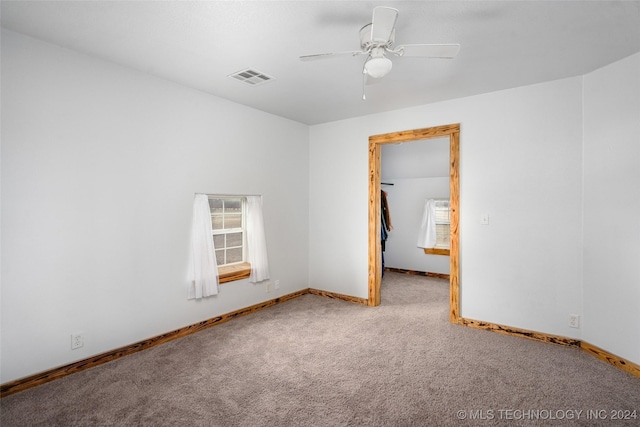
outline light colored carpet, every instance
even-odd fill
[[[529,425],[640,425],[640,380],[574,348],[559,346],[453,325],[448,322],[448,281],[388,272],[383,282],[381,307],[371,308],[313,295],[307,295],[213,328],[2,399],[0,420],[2,426],[366,426]],[[612,421],[613,415],[632,416],[636,410],[636,419]]]

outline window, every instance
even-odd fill
[[[425,248],[424,251],[426,254],[441,255],[450,255],[450,201],[445,199],[435,200],[436,232],[436,243],[434,248]]]
[[[249,277],[250,271],[250,264],[246,262],[246,220],[247,204],[246,197],[209,195],[209,204],[211,212],[212,232],[220,283]]]
[[[218,266],[222,266],[245,261],[245,253],[244,249],[245,235],[245,198],[240,198],[209,196],[209,203],[211,210],[211,214],[212,228],[216,259]]]
[[[450,245],[450,204],[449,200],[436,200],[436,248],[440,248],[449,249]]]

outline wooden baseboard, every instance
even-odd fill
[[[525,338],[543,342],[562,345],[579,348],[601,360],[610,364],[636,377],[640,378],[640,365],[615,355],[581,340],[554,335],[546,334],[538,332],[517,328],[465,318],[459,318],[457,323],[464,326]]]
[[[449,279],[451,275],[441,273],[425,272],[395,268],[391,267],[385,267],[385,271],[395,272],[400,273],[412,275],[417,275],[436,278]]]
[[[321,296],[345,301],[358,304],[364,305],[368,305],[368,299],[364,298],[360,298],[342,294],[314,289],[309,289],[309,293]]]
[[[580,345],[580,348],[584,351],[594,356],[599,359],[612,365],[639,378],[640,378],[640,365],[634,363],[625,359],[612,354],[595,346],[583,341]]]
[[[464,318],[458,318],[458,324],[478,329],[486,330],[503,334],[517,336],[529,339],[550,343],[574,347],[580,347],[580,340],[559,336],[546,334],[528,330],[522,329],[486,322]]]

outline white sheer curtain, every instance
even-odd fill
[[[247,236],[249,260],[251,265],[250,282],[257,283],[269,279],[269,271],[262,207],[262,196],[247,196],[247,204],[248,208],[246,225],[247,229]]]
[[[417,246],[423,248],[433,248],[436,244],[436,203],[434,199],[428,199],[425,201],[424,212],[422,218],[418,239]]]
[[[189,265],[189,278],[188,299],[198,299],[209,296],[218,294],[218,275],[217,264],[215,256],[212,234],[211,214],[207,195],[201,194],[197,194],[194,199],[192,230],[191,231],[191,251]]]

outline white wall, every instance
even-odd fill
[[[584,76],[584,303],[583,340],[640,364],[640,138],[640,54],[636,54]]]
[[[568,314],[582,312],[581,215],[582,115],[581,77],[557,81],[347,120],[312,126],[310,132],[310,283],[311,287],[363,297],[367,297],[367,258],[368,136],[378,134],[461,122],[461,151],[460,168],[461,190],[461,315],[466,317],[554,334],[579,338],[580,330],[568,328]],[[491,222],[489,226],[479,224],[479,217],[486,212],[490,214]]]
[[[400,178],[404,179],[413,178],[438,177],[449,177],[450,171],[449,159],[450,155],[450,144],[449,137],[439,137],[428,139],[396,144],[385,144],[381,146],[381,180],[385,181],[388,179]]]
[[[427,178],[389,179],[385,178],[384,182],[393,183],[393,186],[383,186],[383,190],[387,192],[387,199],[391,214],[393,229],[389,232],[384,254],[386,267],[434,273],[449,274],[449,256],[425,254],[423,248],[417,247],[418,236],[424,210],[425,200],[433,198],[438,199],[449,199],[450,190],[449,183],[449,176]],[[448,156],[443,162],[448,166]]]
[[[140,73],[3,30],[2,43],[2,383],[85,358],[291,292],[308,287],[308,127]],[[267,294],[264,287],[244,280],[221,285],[220,295],[196,302],[186,300],[186,271],[193,196],[195,192],[262,194],[272,279],[281,279],[281,289]],[[70,350],[70,333],[84,332],[85,342],[83,349]]]

